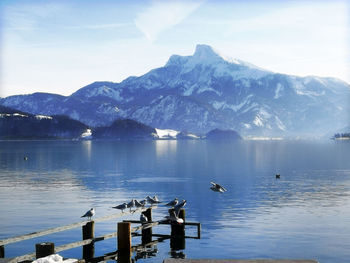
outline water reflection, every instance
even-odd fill
[[[320,262],[330,262],[330,254],[339,256],[332,262],[344,262],[350,248],[350,235],[347,224],[350,219],[350,164],[348,160],[350,149],[349,144],[297,142],[249,142],[217,143],[202,141],[101,142],[60,142],[55,141],[25,142],[0,142],[0,202],[2,213],[0,238],[34,231],[77,221],[82,213],[94,206],[99,217],[114,212],[110,207],[133,198],[141,199],[148,195],[157,195],[164,202],[176,197],[187,200],[186,213],[189,220],[202,222],[202,240],[186,240],[185,246],[173,246],[172,240],[157,245],[159,257],[151,258],[155,254],[140,251],[139,260],[150,255],[149,262],[160,262],[169,255],[175,257],[219,257],[226,258],[232,255],[241,258],[275,257],[286,258],[295,256],[292,251],[299,251],[299,257],[324,259]],[[229,190],[223,194],[210,191],[210,181],[217,181]],[[104,233],[115,231],[115,223],[104,223],[95,229]],[[25,247],[30,251],[30,246],[20,244],[8,249],[9,255],[13,255]],[[161,205],[153,215],[156,220],[162,218],[168,209]],[[98,249],[114,249],[114,243]],[[77,252],[67,252],[66,256],[76,256]],[[275,173],[281,173],[281,179],[276,180]],[[62,240],[74,236],[61,236]],[[325,246],[330,253],[324,255]],[[23,156],[29,156],[25,162]]]
[[[155,143],[156,153],[156,155],[158,159],[164,159],[167,157],[176,155],[178,141],[176,140],[157,140],[153,143]]]

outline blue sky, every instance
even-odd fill
[[[93,81],[110,81],[119,82],[130,76],[139,76],[154,68],[163,66],[172,54],[191,55],[194,51],[196,44],[207,44],[229,57],[241,59],[271,71],[302,76],[310,75],[338,77],[350,83],[350,0],[288,1],[267,0],[255,1],[190,1],[135,1],[101,0],[97,1],[81,0],[70,1],[66,0],[2,0],[0,4],[0,97],[18,94],[26,94],[40,91],[68,95]]]

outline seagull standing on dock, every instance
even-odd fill
[[[224,187],[214,182],[209,182],[213,185],[209,188],[212,190],[216,192],[218,192],[223,193],[227,191]]]
[[[172,211],[171,211],[169,216],[165,216],[165,221],[175,222],[179,224],[185,223],[184,222],[184,220],[183,219],[178,217],[173,209]]]
[[[128,209],[129,207],[131,212],[131,208],[134,207],[135,207],[135,199],[132,199],[127,205]]]
[[[178,203],[178,198],[175,198],[175,199],[166,204],[166,206],[170,206],[173,207],[177,205]]]
[[[121,210],[122,212],[123,213],[124,213],[124,209],[128,208],[127,207],[127,203],[123,203],[123,204],[118,205],[114,207],[112,207],[112,208]]]
[[[146,198],[148,203],[152,205],[156,204],[161,203],[155,195],[155,198],[149,197],[151,196],[147,196]]]
[[[95,212],[94,208],[91,208],[90,210],[86,212],[82,217],[81,215],[81,218],[86,217],[88,217],[89,220],[91,220],[91,217],[94,216]]]
[[[141,212],[140,219],[141,223],[143,224],[147,222],[148,222],[148,218],[142,213]]]
[[[174,206],[174,209],[176,217],[178,217],[180,209],[184,207],[185,206],[187,201],[186,200],[182,200],[182,201],[178,203],[178,204]]]
[[[138,200],[135,200],[135,207],[138,208],[144,207],[145,203],[146,202],[140,203],[143,201],[139,202]]]

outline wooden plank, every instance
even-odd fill
[[[117,232],[112,232],[114,233],[111,233],[101,236],[90,239],[74,242],[56,247],[55,250],[56,253],[66,250],[78,247],[85,245],[91,244],[93,242],[97,242],[108,239],[112,238],[117,237]]]
[[[115,237],[117,237],[117,232],[113,232],[108,234],[91,239],[88,239],[80,241],[74,242],[67,244],[55,247],[55,253],[57,253],[66,250],[78,247],[85,245],[91,244],[92,242],[96,242],[104,240]],[[12,263],[20,262],[26,260],[31,260],[35,257],[35,253],[31,253],[17,257],[11,259],[9,263],[11,262]]]
[[[0,246],[1,246],[13,243],[30,239],[55,233],[68,230],[86,225],[89,221],[81,221],[83,222],[79,222],[63,226],[47,229],[42,231],[34,232],[27,234],[0,240]],[[141,208],[131,211],[127,211],[123,213],[120,213],[109,215],[95,219],[94,222],[101,222],[116,218],[122,217],[129,214],[137,212],[141,212],[146,210],[146,208]]]
[[[319,263],[315,260],[294,259],[252,259],[248,260],[238,259],[169,259],[164,259],[163,263]]]

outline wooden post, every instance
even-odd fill
[[[4,258],[5,256],[5,248],[2,244],[2,246],[0,246],[0,258]]]
[[[131,223],[129,222],[119,222],[118,225],[117,233],[118,251],[118,263],[127,263],[131,262]]]
[[[151,242],[152,240],[152,228],[142,229],[142,244],[146,244]],[[142,212],[150,223],[152,220],[152,208],[148,208],[146,211]]]
[[[178,217],[184,220],[184,222],[183,224],[173,223],[171,225],[171,234],[170,245],[171,249],[176,250],[181,250],[185,249],[185,211],[184,209],[180,209]],[[169,212],[170,216],[173,212],[173,209],[170,209]]]
[[[118,225],[117,235],[118,241],[118,253],[121,252],[130,252],[131,250],[131,233],[130,222],[119,222]]]
[[[185,226],[186,225],[182,224],[173,223],[172,225],[171,223],[171,236],[184,236],[185,234]],[[180,209],[178,217],[184,220],[184,224],[185,223],[185,211],[184,209]],[[174,209],[169,209],[169,213],[171,216],[173,210]]]
[[[54,244],[54,243],[49,242],[45,242],[43,243],[38,243],[35,245],[36,249],[36,259],[44,257],[51,255],[55,253]]]
[[[82,236],[83,240],[94,238],[94,221],[90,221],[86,223],[88,224],[82,226]],[[82,258],[86,260],[88,260],[94,258],[94,244],[93,242],[91,243],[83,246],[83,254]]]

